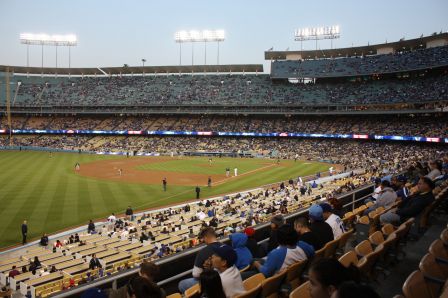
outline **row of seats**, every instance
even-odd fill
[[[419,264],[419,268],[410,274],[403,285],[403,293],[405,298],[416,298],[427,297],[434,298],[439,297],[448,298],[448,228],[447,228],[441,232],[440,239],[434,240],[430,246],[427,254],[423,256]]]

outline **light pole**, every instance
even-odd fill
[[[142,71],[142,76],[144,76],[144,68],[146,60],[147,59],[142,58],[144,59],[141,59],[143,68]]]
[[[295,41],[301,41],[301,51],[303,50],[302,45],[303,41],[315,40],[316,55],[317,55],[318,45],[318,40],[329,39],[331,40],[331,48],[333,48],[333,39],[340,38],[340,28],[339,24],[334,26],[319,27],[309,28],[296,29],[294,33]]]
[[[41,67],[43,73],[44,61],[44,45],[55,46],[56,64],[56,68],[58,67],[57,60],[58,59],[57,54],[58,46],[65,46],[69,47],[69,70],[71,67],[71,56],[70,47],[77,45],[77,39],[76,35],[71,34],[67,35],[55,35],[41,34],[22,33],[20,36],[20,42],[27,45],[27,67],[29,67],[29,45],[41,45]]]
[[[182,43],[188,43],[186,42],[192,43],[192,65],[194,65],[194,42],[204,42],[204,66],[207,62],[207,42],[217,42],[218,44],[217,62],[219,65],[219,43],[225,40],[225,30],[203,30],[201,31],[191,30],[189,31],[179,31],[175,33],[175,42],[179,44],[179,65],[182,65]]]

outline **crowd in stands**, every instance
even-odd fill
[[[297,157],[303,160],[327,160],[341,165],[349,169],[364,168],[373,168],[386,165],[392,169],[397,168],[403,169],[405,163],[416,156],[423,159],[427,159],[445,149],[434,144],[382,142],[378,141],[341,140],[325,139],[296,139],[238,138],[218,137],[210,138],[188,137],[107,137],[71,136],[45,135],[38,136],[15,136],[12,143],[16,146],[29,146],[71,150],[77,150],[101,152],[139,152],[181,155],[190,152],[200,152],[231,153],[236,156],[240,154],[263,157],[276,157],[292,159]],[[0,147],[9,145],[8,137],[0,137]],[[352,158],[356,155],[360,158]]]
[[[161,235],[182,231],[191,223],[196,223],[181,239],[182,243],[178,245],[156,243],[153,250],[147,255],[152,260],[178,252],[203,242],[207,244],[196,256],[192,279],[181,281],[178,289],[183,292],[200,282],[200,290],[207,294],[208,283],[213,283],[213,289],[222,289],[222,297],[234,297],[245,292],[244,281],[261,273],[266,279],[299,262],[310,260],[323,247],[346,232],[337,204],[316,204],[315,200],[324,197],[330,201],[339,194],[380,178],[391,180],[390,184],[380,182],[376,202],[380,203],[390,188],[403,198],[403,192],[406,197],[396,211],[391,210],[381,216],[381,221],[388,224],[389,213],[398,214],[392,221],[397,224],[415,216],[433,201],[434,197],[421,201],[422,196],[428,196],[436,185],[441,185],[447,177],[448,157],[437,147],[402,144],[381,144],[373,142],[322,141],[304,140],[302,142],[315,145],[302,150],[316,156],[323,153],[326,157],[337,153],[338,162],[351,168],[363,168],[367,171],[348,178],[316,186],[307,185],[311,192],[304,191],[299,179],[254,193],[201,202],[135,217],[131,207],[126,211],[126,218],[118,218],[112,213],[109,224],[100,228],[89,223],[90,233],[112,238],[137,239],[142,242],[148,241],[152,243]],[[327,289],[344,291],[345,287],[360,287],[358,279],[336,261],[324,259],[313,263],[309,272],[313,297],[330,297],[322,295]],[[251,240],[254,231],[251,227],[271,219],[270,241],[258,248]],[[313,203],[309,211],[309,219],[299,218],[291,225],[285,223],[284,215],[305,206]],[[77,242],[79,235],[73,235],[64,240],[53,242],[54,249],[58,250]],[[164,297],[162,290],[153,283],[141,280],[153,292],[156,297]],[[25,270],[39,270],[40,260],[36,257]],[[219,237],[230,234],[231,246],[219,243]],[[51,273],[52,268],[43,268],[38,277]],[[92,254],[93,270],[101,265]],[[302,144],[289,144],[289,149],[307,147]],[[45,234],[41,240],[42,247],[50,244]],[[326,274],[334,272],[341,276],[340,280]],[[405,177],[407,191],[403,191],[402,177]],[[17,274],[18,268],[13,268],[12,275]],[[350,284],[344,285],[348,281],[354,281],[356,286]],[[344,158],[349,149],[352,155]],[[352,156],[360,156],[354,161]],[[251,267],[239,274],[247,266]],[[124,266],[119,268],[126,269],[130,267]]]
[[[212,116],[208,115],[194,116],[159,116],[155,115],[147,116],[35,116],[12,116],[12,129],[85,130],[146,130],[155,131],[159,130],[190,131],[246,132],[269,133],[293,132],[304,133],[331,134],[355,134],[442,137],[447,137],[446,124],[448,120],[447,116],[443,114],[422,115],[392,115],[340,116],[332,115],[316,117],[305,116],[297,117],[265,117],[247,116],[243,117],[231,116]],[[7,117],[0,117],[0,129],[8,128]]]
[[[379,55],[370,55],[366,53],[357,57],[332,57],[328,59],[274,61],[271,67],[271,74],[272,78],[291,78],[296,77],[309,78],[324,77],[347,76],[372,75],[383,73],[402,72],[420,69],[439,67],[448,65],[448,46],[441,46],[439,47],[417,49],[410,51]]]
[[[51,106],[55,107],[88,106],[98,108],[112,106],[179,105],[189,105],[193,104],[208,105],[214,105],[218,104],[235,106],[248,105],[298,105],[302,106],[335,104],[340,105],[406,103],[446,101],[448,97],[447,84],[447,72],[439,74],[427,74],[407,76],[391,79],[369,79],[365,78],[340,82],[320,82],[301,84],[294,84],[287,81],[274,81],[267,75],[174,75],[114,77],[86,78],[32,78],[18,77],[14,79],[21,82],[13,107],[19,107],[28,106],[32,107]]]

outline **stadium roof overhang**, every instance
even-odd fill
[[[448,40],[448,33],[442,33],[436,34],[430,36],[407,40],[402,39],[396,42],[371,45],[356,47],[320,50],[292,51],[275,51],[271,50],[265,51],[265,60],[285,60],[292,56],[300,56],[304,59],[316,59],[357,56],[368,55],[373,55],[377,54],[379,49],[390,48],[394,51],[408,50],[421,48],[425,48],[427,43],[430,42],[441,39]]]
[[[128,75],[145,73],[146,74],[171,74],[206,73],[263,73],[263,64],[236,64],[234,65],[205,65],[183,66],[134,66],[112,67],[84,68],[60,68],[12,66],[0,65],[0,72],[6,72],[9,66],[9,72],[16,74],[33,74],[38,75],[42,74],[49,75],[84,75],[88,76],[97,75]]]

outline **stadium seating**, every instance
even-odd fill
[[[327,59],[305,60],[294,61],[290,60],[282,61],[275,61],[272,63],[271,78],[310,78],[329,77],[352,76],[368,75],[384,73],[402,72],[444,66],[448,65],[448,46],[442,46],[425,49],[418,49],[406,52],[398,52],[393,54],[373,55],[367,55],[359,57],[334,57]]]

